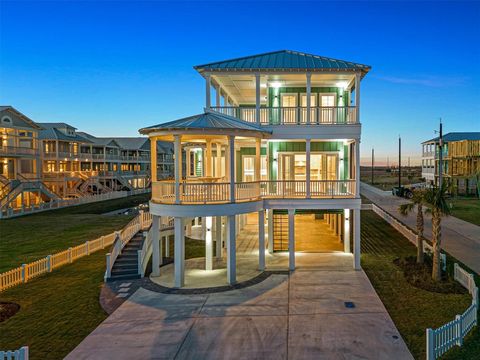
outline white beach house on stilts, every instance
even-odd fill
[[[371,68],[365,65],[292,51],[280,51],[207,64],[194,67],[206,80],[206,103],[204,113],[144,128],[139,131],[149,136],[153,148],[158,140],[173,142],[175,177],[171,180],[159,180],[152,171],[152,197],[149,210],[153,217],[153,264],[152,277],[160,276],[160,264],[168,242],[162,246],[160,229],[161,217],[174,219],[174,257],[172,287],[196,286],[184,283],[189,270],[185,265],[185,235],[192,236],[192,228],[199,228],[200,240],[205,241],[204,276],[224,264],[214,259],[223,259],[226,269],[225,283],[233,284],[237,282],[239,239],[246,222],[255,223],[256,269],[262,271],[269,268],[268,257],[272,254],[288,254],[288,269],[295,270],[296,252],[331,251],[353,253],[353,267],[360,270],[360,218],[359,169],[361,124],[360,119],[360,82]]]

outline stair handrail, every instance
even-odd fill
[[[144,211],[140,210],[138,215],[127,224],[121,231],[115,232],[115,240],[111,252],[106,254],[106,269],[104,279],[106,282],[111,276],[111,271],[116,260],[121,253],[123,249],[128,243],[138,232],[147,228],[151,224],[151,218],[150,214],[146,215]],[[150,224],[149,224],[148,220],[150,217]]]

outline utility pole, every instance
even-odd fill
[[[373,186],[374,182],[374,148],[372,148],[372,152],[371,165],[372,163],[371,170],[371,183]]]
[[[399,136],[398,144],[399,148],[399,152],[398,155],[399,159],[398,170],[398,187],[401,188],[401,137]]]
[[[439,172],[439,186],[441,189],[443,178],[442,180],[443,174],[443,130],[442,121],[440,117],[439,137],[439,168],[438,166]]]

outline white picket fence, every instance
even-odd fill
[[[478,307],[478,288],[475,284],[473,275],[468,273],[456,263],[454,265],[454,279],[468,290],[472,297],[472,303],[463,314],[456,315],[455,319],[436,329],[426,328],[427,341],[426,346],[427,353],[426,360],[436,360],[454,346],[462,346],[464,338],[473,327],[477,325]]]
[[[77,246],[68,248],[68,249],[27,264],[21,266],[0,274],[0,292],[8,288],[24,283],[40,275],[51,272],[54,269],[74,261],[113,244],[117,236],[124,241],[129,241],[138,230],[138,224],[145,222],[145,219],[151,219],[151,214],[142,212],[136,217],[119,232],[114,232],[86,242]]]
[[[19,349],[10,351],[0,351],[0,360],[28,360],[29,358],[29,350],[28,346],[24,346]]]
[[[125,246],[133,237],[137,233],[142,230],[148,229],[150,227],[152,220],[151,214],[146,212],[140,211],[140,214],[135,218],[121,231],[115,233],[114,245],[111,252],[106,254],[106,269],[104,277],[105,282],[111,277],[111,271],[116,260]]]

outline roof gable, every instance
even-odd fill
[[[15,117],[13,118],[12,118],[14,127],[28,128],[36,130],[38,130],[42,129],[42,127],[22,113],[11,106],[0,106],[0,113],[8,113],[10,118],[11,116]]]
[[[227,60],[200,65],[194,67],[198,72],[209,71],[235,71],[258,70],[303,70],[318,71],[322,70],[327,71],[361,71],[365,73],[369,71],[371,67],[367,65],[336,59],[300,52],[287,50],[276,51]]]

